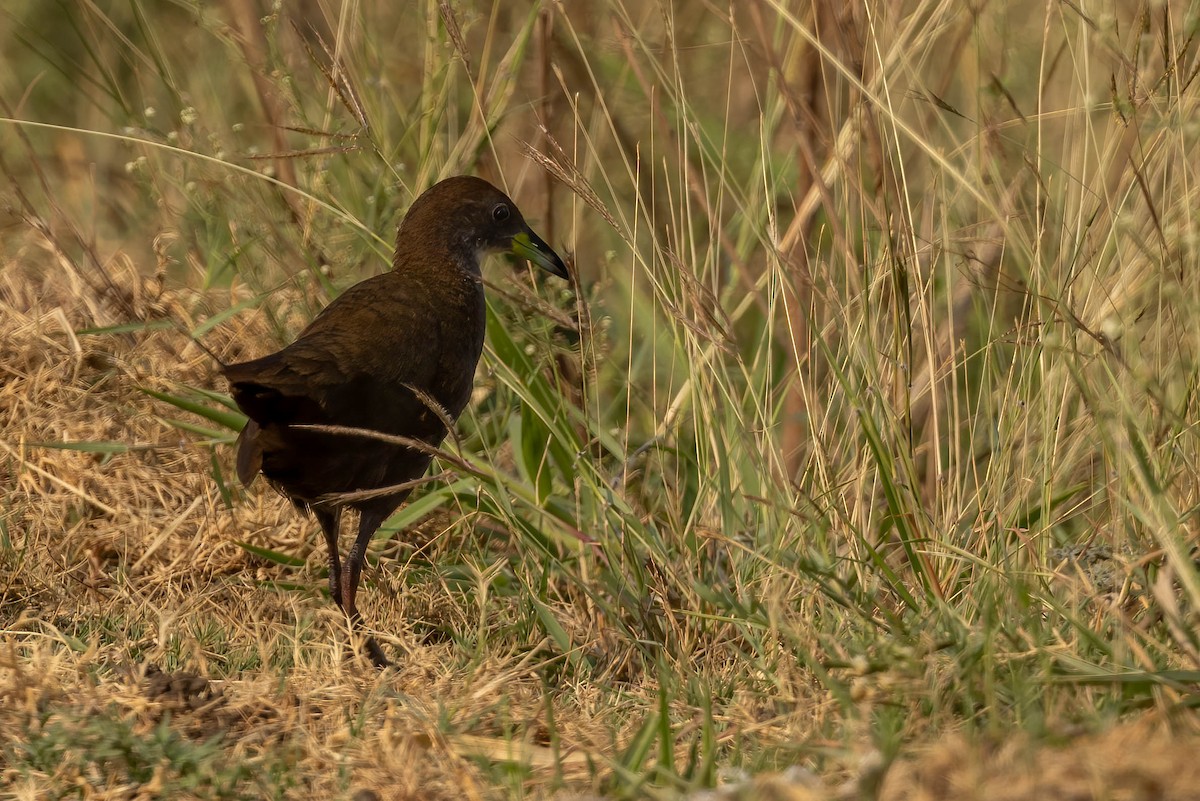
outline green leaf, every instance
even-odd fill
[[[188,387],[189,391],[204,398],[220,404],[242,415],[242,413],[237,405],[228,393],[215,391],[198,387]]]
[[[155,320],[151,321],[142,321],[99,327],[92,327],[79,329],[74,332],[77,336],[92,335],[111,335],[153,330],[160,330],[174,327],[175,323],[171,320]]]
[[[659,713],[650,711],[646,716],[642,725],[624,752],[619,758],[619,766],[632,775],[640,774],[645,763],[659,734]]]
[[[209,420],[236,432],[243,428],[247,419],[245,415],[239,412],[226,412],[219,409],[215,409],[197,401],[144,387],[139,387],[140,391],[148,395],[182,410],[192,413]]]
[[[574,667],[578,667],[580,656],[573,646],[569,635],[561,625],[548,606],[535,596],[531,595],[527,597],[533,605],[538,618],[547,634],[551,637],[560,651],[564,654]]]
[[[191,338],[199,339],[214,328],[248,308],[256,308],[270,293],[262,293],[256,296],[248,298],[209,317],[191,331]]]
[[[207,427],[186,421],[173,418],[169,418],[163,417],[162,420],[175,428],[202,436],[216,443],[233,443],[236,439],[236,435],[223,431]]]
[[[233,501],[232,494],[224,478],[224,474],[217,456],[215,449],[210,449],[210,465],[213,477],[216,484],[223,503],[226,509],[232,510],[233,506]]]
[[[301,567],[305,565],[306,561],[298,557],[247,543],[238,540],[236,544],[244,550],[254,555],[272,562],[278,564],[290,567]]]
[[[475,479],[461,479],[439,487],[402,506],[398,511],[389,518],[385,525],[380,527],[378,536],[387,537],[411,527],[461,493],[471,490],[476,484]]]
[[[132,446],[126,443],[107,441],[81,441],[77,442],[31,442],[27,444],[31,447],[108,454],[126,453],[132,450],[145,450],[158,446]]]

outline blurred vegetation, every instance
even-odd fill
[[[718,766],[846,768],[827,746],[867,740],[889,760],[906,743],[952,729],[1048,735],[1150,708],[1166,717],[1195,705],[1200,672],[1196,399],[1200,306],[1196,216],[1198,13],[1195,3],[983,3],[972,9],[918,0],[887,2],[453,3],[25,2],[0,11],[0,141],[8,231],[34,232],[94,296],[94,336],[139,336],[166,319],[182,350],[193,336],[228,361],[262,354],[285,342],[341,288],[387,267],[393,228],[409,201],[440,177],[471,171],[506,187],[547,241],[574,258],[571,290],[509,266],[489,265],[490,327],[475,400],[444,463],[456,478],[428,488],[384,528],[400,540],[432,512],[458,521],[436,560],[379,542],[380,559],[413,587],[436,577],[458,591],[451,611],[422,623],[477,666],[502,654],[535,653],[547,689],[595,693],[613,705],[594,722],[619,745],[594,764],[593,787],[620,796],[712,785]],[[210,474],[230,507],[247,494],[227,487],[231,419],[218,381],[182,377],[164,365],[139,374],[194,448],[216,448]],[[258,548],[284,584],[310,580],[285,554]],[[496,787],[555,788],[493,767]],[[10,235],[2,257],[20,264],[35,256]],[[536,727],[554,744],[562,724],[548,711]]]

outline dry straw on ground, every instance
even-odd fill
[[[555,743],[546,740],[544,688],[531,653],[493,653],[465,663],[457,644],[415,639],[405,618],[443,611],[465,626],[470,618],[436,587],[407,588],[395,579],[396,563],[377,574],[372,615],[394,627],[408,653],[399,671],[382,674],[343,655],[344,623],[312,592],[271,588],[281,569],[238,546],[238,540],[305,558],[307,585],[318,588],[321,557],[312,522],[299,520],[279,496],[259,490],[227,509],[211,476],[209,448],[183,438],[163,417],[171,412],[139,390],[157,375],[207,385],[214,371],[207,357],[172,328],[102,336],[72,333],[112,321],[105,300],[62,271],[43,269],[55,256],[46,244],[32,237],[16,258],[0,267],[0,336],[2,365],[4,528],[12,542],[2,580],[4,627],[0,647],[0,748],[12,753],[39,746],[50,754],[41,772],[0,768],[5,797],[35,799],[51,788],[88,787],[92,798],[189,797],[160,754],[145,783],[107,782],[95,754],[71,754],[73,745],[111,746],[89,720],[146,739],[165,724],[182,742],[200,744],[219,736],[220,765],[242,765],[250,776],[286,772],[286,787],[304,797],[453,798],[492,797],[496,779],[482,774],[479,765],[520,764],[525,788],[565,787],[566,797],[593,792],[606,764],[632,736],[629,717],[593,687],[566,687],[550,697],[557,728]],[[1200,783],[1193,738],[1170,737],[1147,722],[1072,741],[1060,748],[1030,745],[1020,738],[987,749],[953,737],[891,767],[880,799],[1186,799]],[[864,741],[840,745],[828,789],[808,772],[738,776],[705,798],[845,798],[870,796],[874,747]],[[809,714],[765,723],[752,702],[728,730],[764,743],[803,737]],[[49,447],[72,442],[126,443],[126,452],[96,453]],[[131,293],[147,317],[176,297]],[[635,706],[654,704],[653,682],[626,689]],[[227,674],[231,658],[247,666],[222,679],[210,667],[214,647]],[[210,766],[209,786],[248,781],[237,771],[224,775]],[[257,669],[265,662],[291,664],[285,672]],[[460,724],[446,735],[446,710]],[[216,459],[228,461],[228,448],[216,448]]]
[[[1198,641],[1196,368],[1200,362],[1195,101],[1200,50],[1191,7],[1181,3],[981,3],[971,12],[936,2],[380,3],[14,3],[0,36],[0,414],[0,798],[749,798],[1178,799],[1194,786]],[[416,192],[450,171],[500,177],[553,241],[580,255],[573,291],[556,294],[491,268],[496,315],[471,411],[459,423],[463,457],[481,469],[418,493],[442,505],[376,542],[362,610],[402,666],[383,674],[346,655],[347,626],[327,600],[318,530],[266,487],[231,484],[230,426],[156,398],[225,389],[190,330],[227,361],[258,356],[284,343],[340,288],[385,266],[390,225]]]

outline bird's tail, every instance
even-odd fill
[[[248,419],[246,424],[238,436],[236,443],[237,450],[236,465],[236,472],[240,482],[244,486],[249,486],[261,470],[263,457],[261,444],[258,437],[260,430],[259,424],[252,419]]]

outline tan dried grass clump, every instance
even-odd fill
[[[323,552],[315,548],[311,524],[263,486],[226,509],[213,476],[210,450],[166,421],[184,414],[142,392],[141,387],[170,391],[177,382],[213,386],[214,364],[174,328],[108,335],[79,335],[78,330],[122,322],[118,311],[63,262],[57,262],[53,249],[33,235],[18,259],[0,265],[0,478],[3,524],[13,548],[3,551],[0,591],[0,753],[77,732],[95,718],[126,724],[147,738],[162,721],[195,744],[221,734],[225,762],[284,760],[299,786],[327,795],[353,782],[391,789],[380,797],[461,797],[475,782],[470,764],[439,739],[437,706],[398,709],[401,695],[468,697],[472,679],[445,669],[447,645],[424,649],[388,678],[344,657],[345,626],[333,608],[313,594],[261,584],[298,578],[240,548],[238,540],[299,557],[315,556],[299,580],[319,589]],[[97,798],[133,798],[146,791],[89,775],[68,759],[60,773],[4,775],[0,783],[36,798],[55,788],[88,784]],[[62,447],[63,443],[129,445],[99,453]],[[536,679],[526,674],[528,704],[541,704]],[[143,280],[131,269],[120,273],[132,286]],[[160,304],[188,300],[159,296]],[[157,312],[141,307],[148,320]]]
[[[222,389],[213,362],[176,327],[84,335],[78,331],[136,320],[193,320],[204,300],[194,291],[161,292],[128,265],[115,265],[124,298],[100,292],[33,230],[14,259],[0,264],[0,481],[3,523],[12,546],[0,556],[0,755],[91,741],[93,721],[149,741],[161,725],[196,747],[220,735],[219,768],[246,766],[259,776],[286,765],[288,786],[329,798],[369,787],[382,799],[482,797],[488,793],[477,760],[524,764],[535,784],[555,778],[588,786],[614,744],[629,741],[642,719],[595,687],[566,688],[553,699],[559,749],[548,748],[542,671],[557,658],[545,647],[521,648],[500,638],[475,654],[451,639],[414,636],[410,619],[442,621],[448,630],[470,632],[479,620],[475,601],[441,582],[406,587],[396,567],[373,569],[368,579],[378,585],[366,600],[404,656],[399,670],[382,673],[346,656],[347,627],[335,608],[322,597],[324,556],[314,525],[261,483],[248,490],[232,487],[235,503],[227,508],[213,473],[213,448],[168,422],[187,415],[141,390],[177,391],[184,385]],[[180,794],[167,769],[147,787],[104,773],[98,757],[77,750],[52,770],[0,769],[0,784],[25,798],[87,785],[89,798],[143,798],[150,791]],[[208,345],[227,356],[242,346],[224,339],[269,339],[264,322],[252,312],[209,334]],[[307,560],[301,569],[282,567],[240,548],[239,541]],[[628,686],[639,708],[653,704],[653,687]],[[214,458],[229,476],[230,449],[217,445]]]
[[[22,598],[28,615],[73,615],[61,602],[72,597],[76,609],[123,600],[135,611],[153,607],[161,611],[202,602],[192,593],[216,576],[235,574],[248,564],[229,528],[239,524],[234,515],[219,510],[216,488],[210,477],[209,454],[163,420],[170,410],[143,392],[141,388],[166,389],[169,381],[201,379],[207,366],[181,334],[169,329],[107,335],[81,335],[74,332],[124,321],[108,298],[101,297],[63,261],[48,269],[55,260],[51,248],[29,245],[21,260],[3,266],[0,276],[0,349],[5,372],[0,390],[0,414],[4,419],[3,452],[8,527],[19,537],[22,560],[16,575],[20,581],[37,582]],[[132,287],[143,282],[131,268],[118,273]],[[130,310],[152,319],[153,310],[134,306]],[[138,293],[130,291],[125,303],[138,302]]]
[[[914,801],[1026,801],[1030,799],[1057,799],[1077,801],[1191,801],[1200,787],[1200,763],[1194,758],[1199,742],[1195,734],[1176,734],[1148,720],[1117,726],[1101,733],[1078,737],[1059,747],[1034,743],[1020,734],[989,746],[973,744],[958,736],[926,747],[920,757],[895,765],[885,783],[881,798]]]

